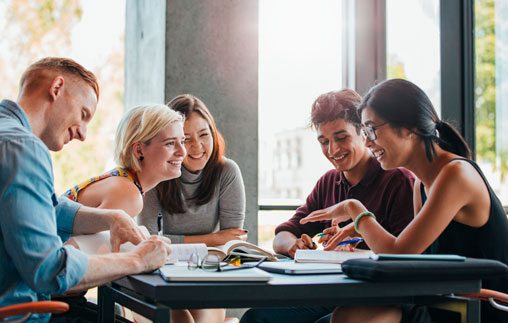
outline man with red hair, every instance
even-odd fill
[[[2,208],[0,218],[0,306],[34,301],[49,300],[52,294],[63,294],[69,291],[82,291],[129,274],[152,270],[163,265],[170,250],[169,240],[163,237],[153,237],[141,243],[145,238],[129,215],[122,211],[85,207],[66,198],[57,199],[53,188],[53,171],[49,150],[58,151],[73,139],[84,141],[86,137],[86,126],[94,115],[98,101],[99,89],[95,76],[73,60],[62,58],[45,58],[31,65],[22,76],[17,102],[6,100],[0,101],[0,204]],[[139,245],[133,252],[89,256],[69,245],[61,244],[72,235],[94,233],[110,229],[112,249],[118,251],[121,243],[128,241]],[[34,315],[30,316],[30,321],[47,322],[51,315]]]

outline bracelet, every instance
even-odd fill
[[[354,222],[354,227],[356,232],[360,234],[360,232],[358,226],[360,219],[365,216],[369,216],[375,219],[376,219],[375,215],[371,212],[367,211],[367,212],[360,213],[356,218]]]

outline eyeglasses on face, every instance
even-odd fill
[[[388,124],[388,122],[384,122],[384,123],[374,126],[363,126],[362,129],[363,134],[370,140],[372,141],[377,139],[376,130],[377,129],[387,124]]]
[[[221,262],[219,255],[209,254],[201,260],[197,253],[192,253],[188,260],[188,269],[191,270],[201,269],[206,271],[217,272],[222,272],[227,271],[244,269],[257,267],[268,258],[264,257],[260,259],[255,263],[248,264],[244,264],[240,266],[234,266],[230,265],[233,261],[225,262]]]

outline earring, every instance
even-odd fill
[[[144,156],[140,156],[139,159],[141,161],[145,160],[144,159]]]

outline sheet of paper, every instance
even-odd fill
[[[201,261],[208,253],[207,245],[203,243],[197,243],[195,244],[172,244],[171,247],[172,251],[169,257],[169,262],[185,261],[186,262],[189,258],[192,253],[197,253]]]

